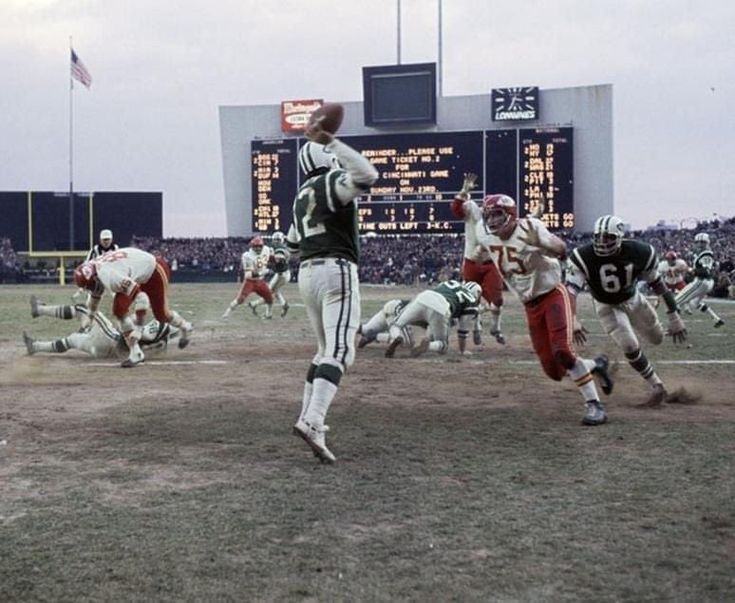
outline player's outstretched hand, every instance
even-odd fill
[[[523,234],[519,235],[519,239],[525,243],[530,246],[536,247],[540,247],[540,238],[538,233],[531,223],[524,221],[519,222],[519,227]]]
[[[321,125],[321,119],[307,125],[304,133],[306,138],[311,141],[319,144],[326,145],[330,143],[334,140],[334,136],[329,132],[323,129]]]
[[[477,174],[469,172],[464,174],[464,179],[462,187],[458,195],[466,199],[470,198],[469,197],[469,192],[476,187]]]
[[[582,346],[586,345],[587,339],[588,331],[579,321],[575,316],[574,320],[573,331],[573,339],[575,344]]]
[[[671,335],[675,344],[684,343],[687,338],[687,331],[685,325],[678,312],[675,311],[668,313],[669,326],[668,329],[668,334]]]

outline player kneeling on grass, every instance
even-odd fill
[[[29,355],[40,353],[63,353],[71,349],[82,351],[96,358],[127,356],[129,351],[124,337],[100,311],[90,318],[90,313],[85,304],[59,305],[43,304],[34,296],[30,296],[31,317],[48,316],[65,320],[78,319],[82,325],[80,330],[60,339],[52,340],[36,340],[23,331],[23,338]],[[179,329],[168,324],[153,320],[145,324],[145,316],[150,304],[147,295],[141,291],[136,297],[134,304],[137,324],[141,326],[140,344],[142,348],[149,349],[161,347],[165,348],[169,340],[179,336]]]
[[[664,330],[654,309],[636,285],[641,281],[646,283],[655,294],[661,297],[666,305],[669,323],[669,332],[676,344],[685,341],[687,332],[678,312],[674,297],[660,277],[656,251],[650,244],[624,238],[624,223],[619,217],[607,215],[597,219],[594,225],[593,242],[577,248],[571,253],[567,278],[567,289],[575,298],[586,285],[595,301],[595,308],[599,319],[605,331],[623,351],[631,366],[648,382],[652,389],[648,404],[654,406],[664,401],[667,393],[663,383],[642,351],[636,335],[636,331],[654,345],[659,345],[664,340]],[[579,343],[584,343],[586,338],[584,327],[575,319],[574,338]]]
[[[393,357],[397,348],[404,343],[409,343],[406,339],[406,330],[410,325],[426,327],[432,338],[426,337],[410,351],[414,357],[429,351],[446,353],[449,347],[449,336],[452,320],[456,318],[459,322],[458,327],[459,349],[462,354],[467,353],[466,345],[469,331],[478,315],[478,307],[482,294],[481,286],[474,281],[462,283],[452,280],[441,283],[432,289],[420,293],[405,307],[390,327],[390,343],[385,353],[385,357]]]
[[[179,348],[187,347],[193,326],[176,312],[168,307],[167,293],[170,275],[170,270],[166,261],[162,258],[136,248],[128,247],[107,253],[95,260],[81,264],[74,272],[75,284],[79,287],[91,291],[89,310],[90,320],[95,316],[102,296],[107,289],[114,294],[113,311],[130,352],[128,357],[121,365],[126,368],[133,367],[143,362],[145,357],[139,344],[141,333],[130,313],[130,307],[138,293],[142,291],[148,295],[154,316],[159,322],[169,324],[180,329]]]
[[[573,301],[562,281],[561,259],[566,258],[566,244],[551,233],[539,219],[532,217],[518,219],[515,201],[507,195],[494,194],[486,196],[483,205],[483,220],[477,224],[477,239],[491,254],[509,286],[518,296],[524,305],[532,344],[544,371],[552,380],[560,381],[566,374],[573,379],[586,403],[586,413],[582,421],[583,425],[599,425],[607,422],[607,414],[599,398],[593,376],[600,378],[603,392],[611,393],[613,385],[607,370],[608,360],[603,354],[593,359],[579,358],[572,349]]]

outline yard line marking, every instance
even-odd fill
[[[170,365],[195,365],[199,364],[204,365],[225,365],[230,363],[229,361],[221,360],[182,360],[178,361],[174,360],[169,361],[155,360],[150,361],[146,360],[143,365],[163,366]],[[99,362],[89,363],[89,366],[106,367],[114,367],[119,366],[119,363],[107,362],[109,363]]]

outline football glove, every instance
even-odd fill
[[[667,314],[669,322],[668,334],[671,335],[675,344],[682,343],[687,340],[687,333],[685,325],[678,312],[674,311]]]

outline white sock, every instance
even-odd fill
[[[321,378],[315,378],[313,384],[313,388],[309,404],[303,419],[320,429],[324,425],[324,421],[329,408],[338,390],[337,386],[328,380]]]
[[[594,379],[590,371],[595,366],[595,362],[590,359],[577,358],[576,362],[573,368],[568,371],[569,376],[573,379],[585,401],[599,400],[599,397]]]

